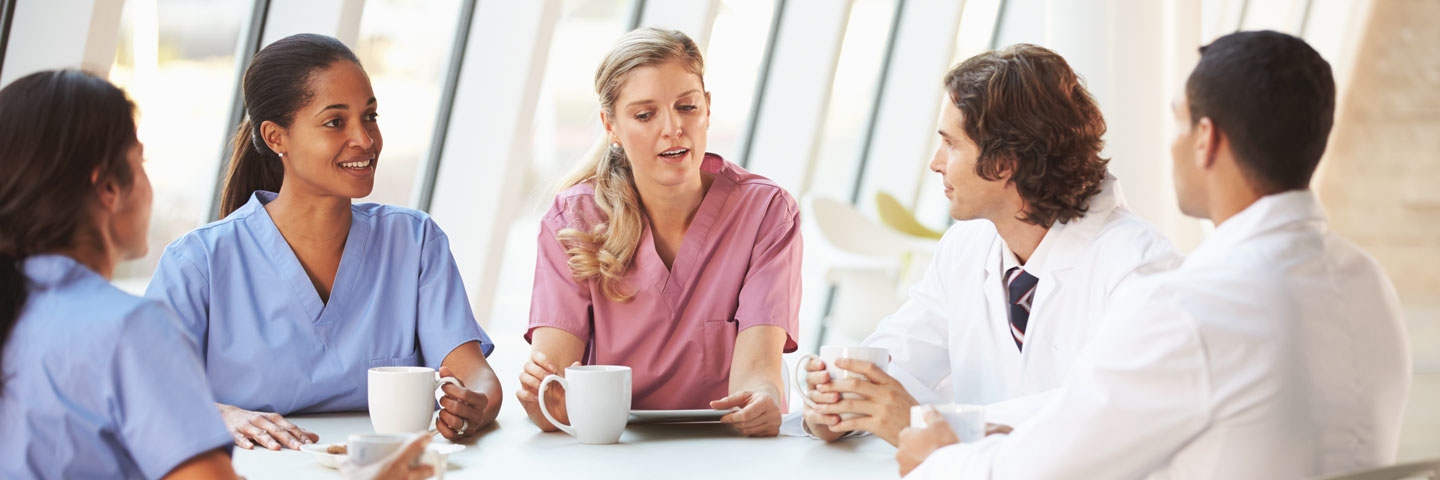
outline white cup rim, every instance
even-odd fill
[[[406,366],[388,366],[384,367],[373,367],[368,370],[369,373],[380,374],[409,374],[434,372],[435,370],[428,367]]]
[[[352,443],[358,441],[393,441],[406,442],[416,437],[412,434],[396,434],[374,433],[356,433],[348,436],[346,441]]]
[[[627,366],[607,365],[585,365],[581,366],[577,366],[567,367],[566,370],[567,375],[573,372],[576,373],[596,373],[619,372],[627,372],[631,371],[631,368]]]
[[[868,356],[882,354],[888,355],[888,350],[882,347],[874,347],[858,345],[825,345],[820,348],[820,352],[822,356],[829,354],[841,355],[848,354],[857,354],[861,356]]]

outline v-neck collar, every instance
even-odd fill
[[[707,154],[702,162],[701,171],[715,175],[709,188],[706,192],[683,238],[670,267],[666,268],[655,247],[654,233],[648,216],[643,216],[643,232],[638,255],[645,255],[658,271],[656,276],[659,280],[654,286],[666,298],[673,301],[675,296],[684,291],[683,287],[693,276],[701,249],[707,244],[713,226],[736,183],[727,172],[725,161],[717,155]]]
[[[335,278],[332,284],[329,302],[323,302],[293,250],[276,226],[265,205],[276,198],[276,193],[265,191],[255,191],[246,207],[255,209],[246,220],[262,241],[270,259],[290,287],[297,304],[304,312],[307,318],[318,325],[329,323],[340,313],[332,313],[343,310],[344,301],[353,287],[352,281],[355,258],[365,254],[369,236],[369,223],[361,220],[362,215],[352,209],[351,223]]]

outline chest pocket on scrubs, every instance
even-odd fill
[[[370,362],[369,368],[379,367],[396,366],[420,366],[420,355],[419,352],[405,356],[372,358]]]
[[[704,363],[709,368],[702,374],[713,381],[728,382],[728,376],[731,356],[738,331],[738,324],[733,319],[727,318],[707,319],[703,324]]]

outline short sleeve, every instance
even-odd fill
[[[425,219],[425,240],[421,250],[421,267],[418,289],[417,335],[424,365],[428,367],[438,369],[446,356],[457,347],[472,341],[479,341],[484,355],[488,357],[495,348],[494,344],[479,326],[471,309],[459,270],[449,246],[448,237],[431,219]]]
[[[160,301],[176,315],[183,329],[197,345],[199,355],[203,362],[207,354],[207,339],[210,285],[208,276],[185,251],[187,238],[182,238],[166,248],[157,265],[145,293],[145,297]]]
[[[184,462],[205,452],[233,446],[233,440],[221,420],[194,343],[183,331],[171,312],[158,302],[147,301],[127,318],[120,334],[108,377],[112,383],[109,388],[113,393],[109,407],[117,429],[135,462],[146,477],[160,478]]]
[[[797,350],[799,307],[801,296],[801,270],[802,242],[798,209],[789,195],[782,192],[774,197],[768,205],[761,224],[761,232],[752,251],[748,269],[738,297],[738,305],[735,317],[740,331],[759,325],[772,325],[782,327],[788,334],[783,352],[789,353]]]
[[[525,336],[526,342],[530,341],[534,329],[542,327],[553,327],[570,333],[584,341],[592,336],[591,315],[592,302],[589,287],[576,282],[571,273],[568,262],[569,256],[556,234],[567,227],[565,208],[577,208],[565,198],[557,198],[550,212],[542,219],[537,240],[537,255],[529,323]]]

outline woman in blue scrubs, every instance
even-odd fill
[[[472,314],[446,235],[425,213],[396,206],[351,202],[371,193],[382,146],[375,96],[368,77],[353,53],[336,38],[303,33],[282,39],[257,52],[242,81],[247,118],[237,131],[221,204],[223,219],[190,232],[167,247],[145,294],[174,308],[186,329],[194,336],[225,423],[240,447],[295,448],[319,438],[284,420],[283,414],[366,410],[368,368],[384,366],[427,366],[462,381],[464,388],[446,384],[436,429],[452,442],[472,438],[495,419],[501,405],[501,387],[485,358],[494,348]]]
[[[130,296],[108,283],[118,261],[144,257],[152,194],[143,164],[143,145],[136,139],[133,106],[121,90],[101,78],[77,71],[45,71],[19,78],[0,92],[0,169],[7,173],[0,182],[0,350],[0,478],[237,478],[228,458],[232,439],[218,415],[193,341],[161,302]],[[408,466],[419,451],[413,444],[410,452],[386,463],[382,478],[404,478],[428,473],[429,468]]]

